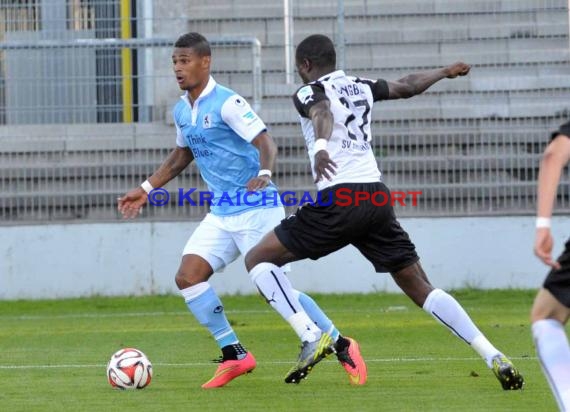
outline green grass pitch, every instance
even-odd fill
[[[511,357],[527,379],[524,391],[503,391],[492,373],[472,350],[401,294],[342,295],[313,295],[343,333],[358,340],[368,365],[369,377],[367,384],[361,387],[350,386],[344,371],[334,357],[323,360],[300,385],[286,385],[282,379],[298,355],[299,343],[291,328],[258,296],[223,297],[226,312],[241,341],[257,357],[258,365],[252,374],[240,377],[222,389],[204,390],[199,386],[211,377],[216,367],[210,360],[218,357],[219,352],[213,340],[188,312],[181,298],[176,296],[0,302],[0,410],[11,411],[304,411],[535,411],[557,410],[536,358],[529,329],[528,315],[535,291],[482,291],[466,290],[453,293],[493,343]],[[114,390],[107,383],[105,373],[106,362],[112,353],[125,345],[142,349],[153,363],[154,375],[150,387],[137,391]]]

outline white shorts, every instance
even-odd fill
[[[238,215],[226,216],[218,216],[208,213],[188,240],[183,251],[182,255],[193,254],[198,255],[207,261],[215,272],[220,270],[235,260],[240,254],[245,256],[248,251],[259,242],[264,235],[274,229],[285,216],[284,209],[280,207],[267,208],[251,210]],[[289,272],[289,266],[287,265],[283,269]]]

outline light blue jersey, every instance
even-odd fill
[[[281,203],[277,188],[272,182],[262,191],[248,194],[246,186],[247,182],[258,175],[260,168],[259,152],[251,141],[267,128],[244,98],[227,88],[217,84],[211,76],[207,85],[192,107],[186,93],[174,107],[174,120],[177,131],[177,146],[188,147],[192,152],[202,177],[213,194],[210,210],[212,214],[222,216],[236,215],[257,208],[280,207]]]

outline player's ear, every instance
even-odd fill
[[[202,68],[207,69],[209,69],[211,61],[211,56],[207,55],[203,56],[202,56],[201,60],[201,64]]]

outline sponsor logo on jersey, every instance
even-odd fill
[[[206,129],[211,127],[211,119],[210,114],[206,114],[203,119],[203,128]]]
[[[311,86],[303,86],[297,93],[297,97],[300,101],[301,103],[305,105],[309,103],[309,102],[313,100],[313,96],[314,94],[312,89]]]
[[[251,110],[242,115],[242,117],[248,126],[249,125],[253,123],[253,122],[257,120],[257,116]]]

